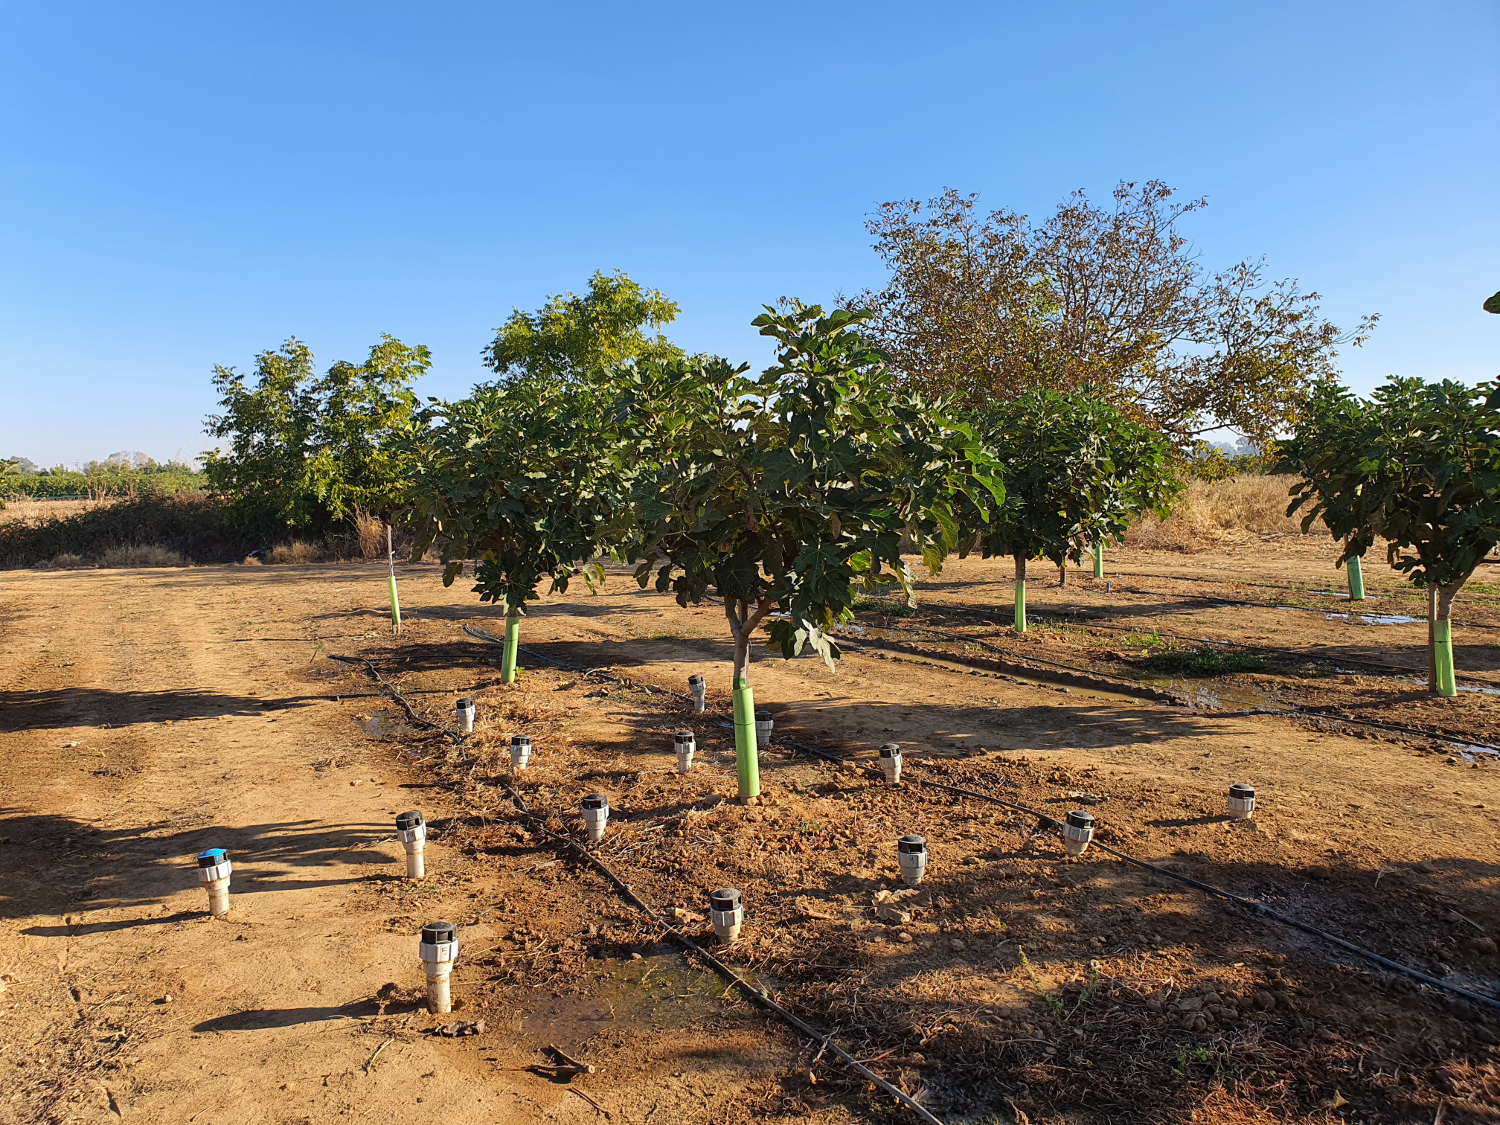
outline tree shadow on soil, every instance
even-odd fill
[[[547,604],[531,606],[520,620],[523,639],[528,622],[548,618],[588,618],[621,617],[656,613],[663,607],[610,603],[591,599],[586,601],[571,601],[555,605]],[[419,604],[407,605],[403,602],[403,618],[472,624],[500,635],[504,633],[505,617],[501,612],[486,613],[483,606],[473,605]],[[362,606],[310,616],[311,621],[332,621],[364,619],[389,623],[390,609],[380,606]]]
[[[357,1019],[380,1014],[382,1005],[370,998],[335,1007],[308,1007],[277,1009],[255,1009],[230,1014],[203,1021],[193,1026],[192,1030],[199,1033],[281,1029],[298,1025],[342,1019]]]
[[[231,893],[242,895],[356,882],[366,876],[341,874],[349,868],[396,861],[371,846],[390,838],[394,829],[388,824],[331,825],[308,821],[230,827],[160,824],[104,830],[89,822],[13,808],[0,810],[0,918],[17,918],[76,910],[116,909],[159,904],[170,894],[198,887],[192,856],[210,847],[226,847],[234,865]],[[96,923],[112,929],[161,923],[163,916],[143,916],[132,922]],[[36,927],[39,937],[77,932],[78,926]],[[336,878],[310,880],[304,877],[316,868],[329,868]]]
[[[154,691],[115,691],[91,688],[63,688],[33,691],[0,691],[0,733],[106,725],[113,728],[138,724],[197,719],[215,719],[221,716],[261,714],[274,710],[302,707],[321,701],[321,696],[249,697],[206,691],[176,690]]]

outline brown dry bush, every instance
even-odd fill
[[[1288,518],[1285,514],[1289,499],[1288,493],[1296,477],[1289,475],[1243,475],[1217,482],[1191,481],[1164,522],[1148,515],[1131,526],[1125,537],[1126,545],[1140,548],[1191,552],[1262,539],[1269,536],[1301,535],[1301,514]],[[1313,526],[1309,534],[1328,534],[1320,519]]]
[[[368,559],[380,558],[385,554],[386,534],[384,522],[362,511],[357,511],[354,520],[354,529],[361,557]]]
[[[121,546],[106,550],[99,556],[99,566],[107,568],[180,567],[188,565],[182,555],[172,549],[156,544]]]
[[[267,554],[266,561],[275,564],[305,564],[322,561],[326,553],[318,545],[301,540],[296,540],[288,544],[277,544]]]

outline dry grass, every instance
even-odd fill
[[[1296,478],[1288,475],[1245,475],[1218,482],[1191,481],[1165,522],[1148,516],[1132,526],[1124,537],[1127,545],[1141,548],[1190,552],[1273,536],[1302,534],[1300,513],[1291,519],[1285,515],[1290,487]],[[1320,521],[1314,528],[1313,534],[1326,534]]]
[[[273,564],[304,564],[322,561],[325,557],[325,551],[315,544],[300,540],[296,540],[288,544],[278,544],[268,552],[266,561]]]
[[[384,522],[364,512],[356,512],[354,523],[356,538],[361,556],[366,559],[374,559],[386,555],[386,534]]]
[[[107,568],[180,567],[189,565],[181,554],[174,550],[160,545],[150,544],[148,545],[115,547],[105,551],[99,558],[99,566]]]
[[[37,526],[100,508],[109,507],[116,500],[36,500],[22,497],[5,500],[0,507],[0,523],[19,523],[28,526]]]
[[[81,569],[89,565],[82,555],[71,553],[63,553],[55,556],[45,565],[47,569]]]

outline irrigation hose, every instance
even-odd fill
[[[952,639],[974,644],[1014,661],[1027,671],[1035,671],[1040,675],[1046,675],[1043,671],[1026,668],[1026,664],[1040,664],[1102,682],[1097,690],[1108,690],[1107,684],[1125,689],[1120,693],[1151,702],[1182,702],[1181,697],[1169,691],[1117,676],[1025,654],[1016,654],[977,639],[927,630]],[[870,648],[886,650],[886,645],[898,645],[905,642],[880,642],[879,638],[851,639],[840,633],[839,644],[857,652]],[[902,652],[906,655],[975,666],[964,661],[961,655],[923,652],[919,650],[891,647],[888,651]],[[992,669],[976,669],[1002,675],[1015,673],[998,672]],[[1087,691],[1087,685],[1065,684]]]
[[[919,624],[902,626],[903,630],[917,635],[923,633],[957,642],[973,644],[1018,663],[1042,664],[1109,682],[1139,688],[1143,686],[1142,682],[1091,669],[1048,660],[1028,654],[1016,653],[976,637],[950,633],[928,626]],[[1413,674],[1411,670],[1348,657],[1332,658],[1334,666],[1343,665],[1372,670],[1360,673],[1388,679],[1409,679]],[[1108,625],[1088,618],[1069,619],[1058,617],[1066,624],[1076,623],[1079,628],[1098,628],[1127,632],[1137,631],[1138,627]],[[1164,637],[1222,646],[1248,649],[1257,647],[1231,641],[1216,640],[1211,638],[1191,638],[1180,634],[1160,633]],[[962,662],[961,658],[935,652],[934,657]],[[1461,689],[1491,686],[1483,683],[1460,685]],[[1268,651],[1295,655],[1292,649],[1275,649]],[[969,611],[985,617],[999,617],[979,610]],[[1174,695],[1169,689],[1155,689],[1165,695]],[[1330,658],[1314,656],[1316,660],[1326,662]],[[855,641],[847,646],[857,649],[859,642]],[[947,603],[928,603],[951,608]],[[872,644],[872,638],[862,643]],[[903,631],[892,627],[891,632]],[[1039,621],[1044,626],[1048,619]]]
[[[1296,707],[1247,709],[1228,711],[1199,709],[1182,702],[1197,714],[1210,718],[1261,716],[1316,719],[1366,727],[1500,753],[1500,747],[1463,734],[1440,729],[1431,731],[1375,720],[1357,718],[1330,711]],[[917,659],[926,659],[933,662],[932,666],[942,669],[941,661],[970,668],[991,675],[1007,674],[966,662],[962,657],[948,654],[932,654],[903,649],[890,650]],[[1027,656],[1007,655],[1018,662],[1031,661],[1050,664],[1056,668],[1081,673],[1096,679],[1127,686],[1139,686],[1130,681],[1091,671]],[[869,642],[840,642],[852,651],[863,652],[866,645],[879,651],[888,651]],[[1069,683],[1080,691],[1087,692],[1089,687]]]
[[[944,1123],[898,1088],[872,1071],[828,1035],[823,1035],[773,999],[767,991],[748,982],[726,964],[669,923],[601,860],[571,839],[552,832],[545,827],[544,817],[530,809],[521,796],[505,778],[499,781],[510,795],[518,810],[544,835],[574,852],[602,874],[624,898],[741,992],[753,1003],[770,1011],[787,1024],[833,1053],[858,1074],[893,1096],[925,1122],[940,1125]],[[425,728],[439,731],[459,743],[466,741],[464,736],[418,716],[401,693],[384,681],[370,660],[362,658],[330,656],[341,663],[363,666],[385,695],[394,700],[412,722]],[[608,673],[568,665],[533,652],[529,654],[563,669],[599,676],[636,687],[647,687]],[[503,644],[480,631],[472,631],[466,626],[465,631],[479,639]],[[682,698],[682,693],[656,688],[668,694]]]
[[[925,1122],[942,1125],[941,1121],[905,1093],[872,1071],[828,1035],[823,1035],[773,999],[767,991],[748,982],[723,961],[703,948],[677,928],[664,920],[665,916],[654,908],[600,859],[572,839],[552,832],[545,827],[542,815],[529,809],[519,795],[503,777],[500,782],[506,788],[519,811],[542,833],[582,858],[606,878],[625,899],[649,917],[666,932],[728,981],[752,1002],[772,1012],[789,1025],[833,1053],[858,1074],[893,1096]]]
[[[393,700],[403,711],[409,721],[417,726],[442,733],[456,743],[462,743],[465,738],[461,734],[422,718],[415,712],[402,694],[384,680],[372,662],[368,659],[330,654],[329,658],[340,663],[363,666],[384,695]]]

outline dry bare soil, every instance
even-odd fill
[[[1266,904],[1450,983],[1493,997],[1500,972],[1495,768],[1500,695],[1473,689],[1448,702],[1426,696],[1423,636],[1420,598],[1371,561],[1371,600],[1350,620],[1324,541],[1290,538],[1191,556],[1118,550],[1106,578],[1033,579],[1031,630],[1013,633],[1005,562],[956,561],[923,585],[919,610],[876,599],[864,607],[836,677],[815,658],[761,658],[752,670],[758,703],[776,716],[761,806],[736,805],[725,624],[718,606],[686,610],[616,574],[604,594],[544,598],[526,618],[520,682],[498,683],[498,650],[463,633],[465,622],[499,631],[494,613],[426,566],[402,571],[406,629],[390,636],[380,567],[358,564],[0,574],[0,1121],[491,1122],[899,1121],[914,1117],[673,946],[663,922],[679,926],[946,1121],[1500,1121],[1496,1015],[1094,848],[1074,861],[1033,814],[933,786],[936,781],[1055,816],[1085,806],[1098,817],[1101,844]],[[1500,688],[1500,596],[1482,574],[1456,607],[1457,662],[1466,688]],[[417,930],[436,918],[460,926],[453,1015],[424,1011]],[[579,839],[578,798],[599,789],[610,797],[609,833],[595,854],[661,913],[642,914],[558,837]],[[449,727],[459,695],[478,700],[477,733],[462,743],[408,720],[365,671],[329,656],[365,657],[425,720]],[[210,920],[191,857],[211,845],[229,848],[235,867],[231,913]],[[877,917],[875,896],[898,887],[895,838],[925,834],[932,860],[919,892]],[[737,943],[717,947],[704,917],[707,891],[728,883],[744,890],[748,921]],[[431,824],[428,879],[405,881],[392,818],[413,807]],[[908,776],[893,788],[867,769],[882,741],[902,744]],[[1226,787],[1245,780],[1259,791],[1253,822],[1225,818]],[[676,775],[670,733],[694,728],[700,759],[689,776]],[[696,671],[715,687],[703,716],[674,695]],[[505,746],[514,732],[533,739],[533,766],[512,778]],[[550,1046],[595,1068],[568,1081]],[[509,784],[538,817],[518,813]]]

